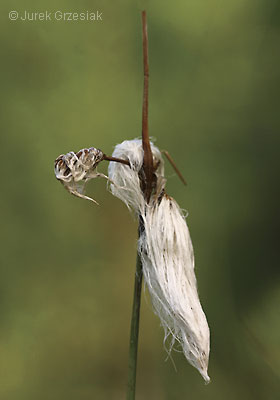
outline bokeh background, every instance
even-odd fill
[[[104,180],[90,181],[88,191],[102,206],[97,206],[69,195],[53,176],[53,161],[59,154],[94,145],[110,155],[116,143],[140,136],[142,91],[141,9],[146,8],[148,14],[150,69],[150,132],[159,147],[169,151],[188,181],[186,189],[167,164],[168,191],[189,214],[188,220],[194,245],[200,297],[211,328],[210,384],[205,386],[202,379],[180,353],[172,355],[177,371],[163,349],[163,332],[151,308],[148,293],[143,297],[142,305],[137,388],[137,399],[191,400],[280,399],[279,243],[276,235],[279,219],[277,194],[279,185],[279,38],[280,4],[278,0],[204,0],[146,1],[42,0],[2,0],[0,32],[1,60],[1,183],[0,398],[4,400],[54,400],[125,399],[129,332],[136,252],[137,224],[123,204],[108,192]],[[25,11],[102,12],[103,22],[10,21],[7,14],[12,10]],[[106,172],[105,161],[99,170]]]

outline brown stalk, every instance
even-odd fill
[[[103,158],[102,159],[107,161],[111,161],[120,163],[130,166],[130,164],[128,160],[121,159],[103,154]]]
[[[155,170],[153,163],[153,157],[149,140],[148,125],[148,80],[149,76],[148,55],[148,48],[147,25],[146,13],[144,10],[142,13],[143,51],[144,71],[144,86],[143,97],[142,120],[142,135],[143,157],[143,164],[139,174],[142,190],[147,203],[149,202],[156,179]],[[138,252],[135,275],[134,294],[132,310],[130,338],[129,357],[128,382],[127,389],[127,400],[135,400],[137,363],[138,343],[139,330],[141,295],[142,281],[143,273],[142,262]],[[143,221],[139,216],[139,226],[138,230],[140,235],[144,228]]]
[[[173,159],[168,152],[169,151],[163,150],[160,151],[166,156],[166,157],[172,166],[179,177],[185,186],[186,184],[187,186],[187,183],[184,178],[182,174],[176,165]]]
[[[153,157],[150,144],[148,126],[148,94],[149,74],[148,51],[148,45],[147,22],[146,11],[142,11],[142,24],[143,46],[143,54],[144,76],[143,102],[142,113],[142,143],[144,155],[143,156],[143,164],[142,168],[143,172],[142,185],[142,189],[147,203],[149,202],[153,188],[154,182],[156,178],[154,172]]]

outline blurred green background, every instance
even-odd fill
[[[59,154],[89,146],[99,147],[109,155],[117,143],[140,136],[142,91],[141,9],[146,8],[148,14],[150,70],[150,134],[157,139],[157,145],[171,153],[189,183],[186,189],[167,164],[168,191],[189,214],[188,220],[194,245],[200,297],[211,328],[210,385],[206,386],[196,370],[189,365],[181,354],[173,354],[177,373],[163,348],[163,332],[151,309],[148,293],[143,297],[141,321],[137,391],[137,399],[216,399],[280,399],[279,244],[275,234],[278,226],[279,92],[280,4],[278,0],[203,0],[147,1],[69,1],[1,0],[1,153],[2,161],[0,318],[0,400],[55,400],[124,399],[127,373],[128,343],[136,252],[137,224],[123,204],[109,193],[103,180],[89,182],[88,191],[102,206],[97,206],[69,195],[56,180],[53,171],[53,161]],[[12,21],[7,17],[10,10],[31,11],[102,11],[103,22],[69,21]],[[105,161],[99,170],[106,172]]]

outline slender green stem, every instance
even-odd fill
[[[127,390],[127,400],[134,400],[135,398],[136,379],[137,363],[138,342],[139,330],[140,309],[141,299],[142,278],[143,274],[142,267],[142,263],[139,254],[137,252],[136,270],[135,274],[134,293],[132,312],[130,336],[129,355],[128,383]]]

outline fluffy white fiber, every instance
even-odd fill
[[[170,342],[169,353],[175,343],[179,343],[186,358],[201,374],[206,382],[210,381],[207,371],[210,345],[210,335],[207,321],[199,300],[194,269],[194,259],[192,243],[187,225],[183,215],[176,201],[167,195],[164,190],[165,183],[163,159],[158,148],[151,144],[154,162],[158,167],[156,172],[157,178],[157,185],[148,205],[142,193],[138,174],[142,166],[143,158],[142,140],[132,140],[123,142],[115,147],[113,156],[124,159],[129,160],[131,167],[118,163],[110,162],[109,167],[109,178],[115,185],[111,184],[111,192],[119,198],[138,215],[142,217],[144,229],[140,236],[138,244],[138,250],[142,260],[144,279],[150,293],[154,311],[159,317],[165,332],[165,340],[170,336]]]

